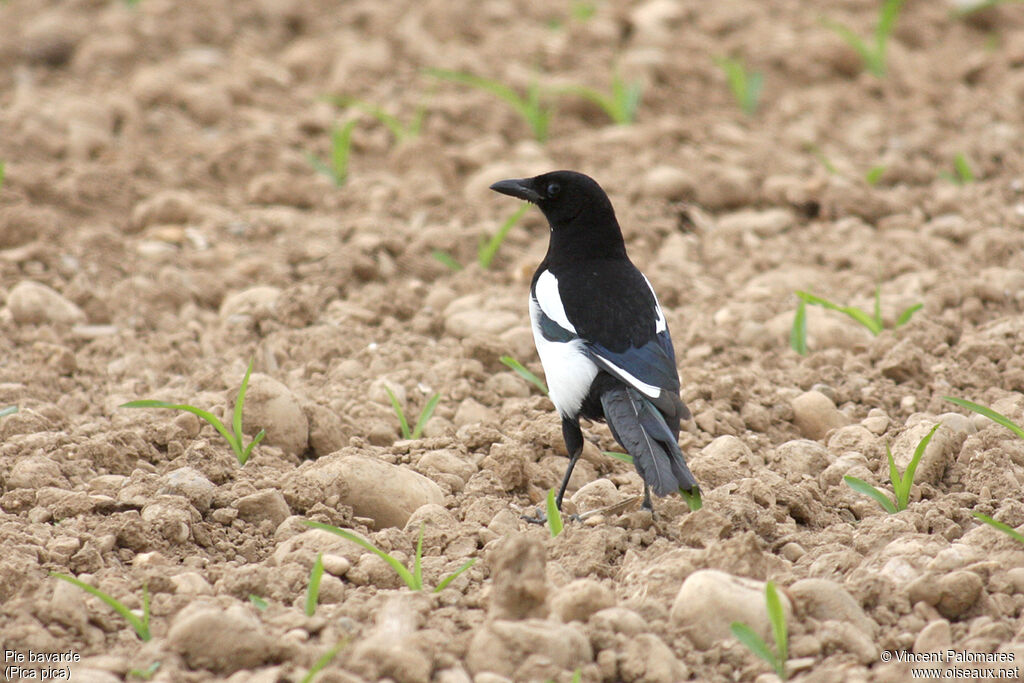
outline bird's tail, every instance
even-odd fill
[[[690,471],[675,439],[659,410],[645,397],[636,390],[624,384],[617,383],[601,393],[601,400],[606,420],[614,437],[631,454],[635,466],[644,481],[659,496],[665,496],[682,489],[691,493],[699,490],[696,480]]]

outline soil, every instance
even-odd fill
[[[888,47],[886,77],[873,77],[823,17],[870,36],[879,4],[868,0],[698,2],[601,0],[591,3],[245,1],[216,3],[12,0],[0,5],[0,156],[6,170],[0,197],[0,405],[20,409],[0,420],[0,636],[9,666],[34,653],[62,653],[75,681],[296,681],[340,643],[316,681],[567,681],[770,680],[774,674],[727,631],[732,618],[764,627],[763,581],[774,580],[786,597],[794,680],[907,681],[910,666],[884,654],[954,650],[1024,659],[1024,546],[971,516],[979,511],[1017,528],[1024,524],[1024,440],[943,400],[962,396],[1024,421],[1024,107],[1024,10],[1010,2],[959,19],[945,2],[907,2]],[[498,361],[506,353],[540,374],[525,310],[529,276],[546,249],[547,225],[534,209],[512,227],[489,269],[476,264],[477,248],[517,207],[488,184],[558,168],[586,171],[610,192],[632,257],[654,284],[674,336],[684,399],[694,414],[680,441],[704,492],[704,509],[692,513],[678,496],[656,500],[657,518],[629,505],[570,523],[558,538],[522,520],[558,482],[567,460],[551,402]],[[613,73],[644,85],[635,124],[619,126],[581,97],[558,95],[545,143],[499,98],[428,74],[429,67],[470,71],[524,90],[532,83],[608,88]],[[617,449],[606,428],[595,424],[565,507],[579,513],[630,500],[641,492],[636,473],[599,451]],[[244,432],[268,431],[243,467],[216,430],[186,412],[118,408],[130,399],[155,398],[211,409],[227,421],[249,359],[254,359]],[[422,527],[424,583],[430,588],[472,558],[478,561],[438,594],[407,591],[383,559],[301,522],[304,518],[352,529],[409,565]],[[904,468],[919,440],[939,422],[905,511],[892,515],[842,481],[848,473],[889,491],[886,444]],[[789,348],[797,289],[871,311],[876,285],[887,330],[875,336],[838,312],[808,308],[806,357]],[[147,586],[153,638],[144,644],[114,610],[49,572],[72,574],[138,610]],[[765,78],[757,112],[741,112],[715,58],[732,54]],[[328,158],[331,130],[356,115],[348,179],[338,188],[307,157]],[[375,104],[408,123],[423,111],[422,130],[400,141],[376,118],[336,102],[348,96]],[[402,439],[386,388],[414,419],[435,391],[441,398],[420,439]],[[304,613],[310,570],[321,551],[326,569],[315,616]],[[956,155],[968,161],[974,179],[956,183]],[[466,266],[457,273],[431,255],[439,249]],[[924,307],[896,329],[898,314],[917,302]]]

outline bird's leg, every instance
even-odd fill
[[[645,482],[644,487],[644,499],[642,504],[642,508],[650,511],[653,519],[657,517],[654,511],[649,487]]]
[[[570,459],[569,463],[556,498],[556,505],[560,511],[563,498],[575,466],[582,452],[584,443],[583,435],[577,419],[570,419],[563,416],[562,421],[563,436]]]
[[[562,422],[563,437],[570,456],[570,461],[556,497],[556,507],[561,511],[563,498],[576,463],[582,453],[584,441],[582,431],[579,426],[578,418],[574,420],[563,417]],[[532,523],[543,524],[547,523],[547,516],[543,507],[539,507],[534,516],[522,516],[524,520]]]

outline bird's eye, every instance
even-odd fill
[[[561,188],[558,183],[549,183],[546,189],[548,197],[551,198],[557,197],[560,192]]]

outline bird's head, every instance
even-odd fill
[[[491,185],[492,190],[536,204],[544,214],[553,231],[582,223],[593,226],[609,220],[615,224],[614,211],[606,194],[596,181],[586,175],[572,171],[560,170],[529,178],[501,180]]]

